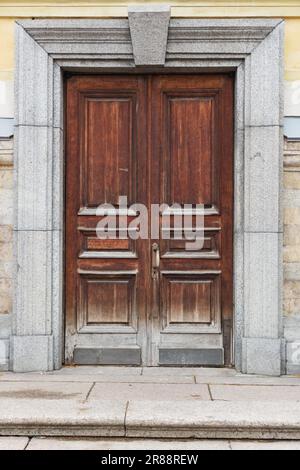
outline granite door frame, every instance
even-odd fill
[[[153,18],[141,8],[129,13],[129,19],[27,20],[16,22],[15,131],[15,205],[14,238],[15,275],[13,319],[13,331],[10,344],[10,369],[14,371],[46,371],[60,368],[63,363],[64,323],[64,118],[64,93],[63,74],[70,72],[140,72],[146,70],[176,72],[234,72],[236,77],[235,93],[234,256],[234,334],[233,361],[237,370],[247,373],[278,375],[284,371],[285,348],[282,324],[282,234],[281,196],[283,129],[283,42],[284,21],[277,19],[171,19],[165,9],[155,11]],[[149,37],[154,37],[154,44],[149,46]]]

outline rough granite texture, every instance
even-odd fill
[[[165,60],[167,44],[168,30],[171,8],[167,5],[148,5],[145,9],[145,5],[140,6],[129,6],[128,10],[128,14],[135,64],[137,66],[144,66],[155,65],[162,66],[165,64]]]

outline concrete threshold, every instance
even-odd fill
[[[0,436],[73,437],[90,438],[88,437],[133,438],[194,439],[248,439],[259,440],[263,439],[288,440],[300,440],[300,402],[223,402],[201,401],[197,402],[189,401],[133,401],[91,400],[87,403],[79,400],[43,400],[9,399],[0,402]]]

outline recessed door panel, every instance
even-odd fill
[[[95,274],[83,275],[80,278],[80,297],[82,302],[81,307],[81,312],[82,323],[79,328],[88,326],[114,324],[133,326],[133,320],[136,316],[134,311],[135,287],[135,276],[118,275],[106,276],[100,272]]]
[[[166,159],[165,166],[166,172],[169,177],[167,184],[170,194],[167,202],[184,204],[197,203],[212,204],[213,187],[215,182],[212,176],[212,167],[213,163],[212,154],[212,138],[214,103],[212,99],[206,98],[201,96],[186,96],[182,95],[177,97],[167,95],[165,98],[167,119],[165,123],[168,129],[166,150],[170,149],[165,155]]]
[[[194,332],[207,332],[211,331],[221,333],[221,279],[220,272],[201,272],[187,273],[183,272],[179,273],[175,271],[166,273],[162,272],[162,311],[164,320],[163,331],[173,333],[187,331]]]
[[[134,96],[130,97],[111,96],[107,94],[101,97],[85,97],[83,101],[85,120],[83,127],[84,136],[82,157],[83,179],[82,183],[86,188],[85,198],[86,206],[91,207],[104,203],[109,203],[117,206],[119,196],[127,196],[132,204],[135,184],[134,148],[136,144],[133,134],[135,134],[136,121],[133,112],[136,105]]]

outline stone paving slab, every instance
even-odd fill
[[[91,374],[72,374],[68,373],[66,374],[58,373],[60,374],[50,373],[24,373],[20,374],[8,372],[0,373],[0,384],[3,382],[59,382],[90,383],[154,383],[161,384],[195,384],[195,377],[191,375],[187,376],[180,375],[178,376],[173,375],[167,376],[154,376],[118,374],[113,375]]]
[[[24,450],[28,444],[29,440],[27,437],[0,437],[0,451],[7,450],[11,451],[14,450]]]
[[[145,438],[184,438],[219,439],[300,439],[300,403],[294,402],[249,402],[225,402],[217,401],[211,402],[205,401],[196,403],[192,401],[162,402],[136,401],[129,403],[126,418],[126,437]]]
[[[97,383],[94,387],[90,395],[90,399],[108,399],[112,397],[116,400],[124,400],[129,401],[144,400],[158,401],[171,400],[192,400],[196,401],[203,400],[211,400],[209,390],[207,385],[185,384],[156,384],[152,383],[148,384],[138,384],[134,383],[126,384],[121,383],[115,384],[101,384]]]
[[[47,383],[39,381],[28,382],[6,382],[0,381],[0,400],[7,398],[14,399],[36,399],[49,400],[72,399],[84,400],[87,396],[92,387],[93,383],[70,383],[64,382],[57,383],[53,382]]]
[[[113,368],[99,367],[95,366],[81,369],[75,368],[63,368],[62,370],[49,373],[24,373],[0,372],[0,382],[74,382],[91,383],[95,382],[106,383],[189,383],[207,384],[234,385],[267,385],[290,386],[300,386],[300,377],[289,376],[277,377],[250,376],[237,373],[232,374],[232,370],[208,369],[203,369],[202,375],[192,375],[196,372],[199,373],[199,369],[185,369],[171,368],[161,368],[156,372],[148,372],[144,370],[143,376],[140,368],[124,368],[120,374],[118,369]],[[186,375],[181,374],[184,369]]]
[[[209,441],[205,440],[201,441],[197,440],[192,440],[188,441],[184,440],[173,441],[157,440],[150,440],[146,439],[138,440],[127,439],[111,440],[98,440],[92,439],[88,440],[68,439],[51,439],[33,438],[28,445],[28,450],[230,450],[230,445],[229,441],[217,441],[213,440]]]
[[[300,450],[300,441],[269,441],[265,442],[261,441],[231,441],[230,444],[231,449],[234,450],[256,451],[269,450],[278,451],[282,450],[286,451],[291,450]]]
[[[142,375],[155,376],[159,376],[163,375],[168,376],[173,375],[177,376],[182,375],[193,375],[193,376],[197,375],[200,377],[229,377],[236,376],[237,372],[233,369],[219,368],[198,368],[192,367],[194,368],[184,367],[148,367],[142,369]]]
[[[271,385],[267,386],[229,385],[210,385],[211,395],[214,400],[239,401],[268,401],[266,402],[274,401],[278,402],[283,401],[296,402],[300,402],[300,387],[296,386],[279,386]]]
[[[196,383],[214,384],[225,385],[251,385],[256,386],[265,385],[288,386],[300,386],[300,378],[294,377],[263,377],[259,376],[239,375],[234,376],[230,377],[217,377],[219,376],[208,377],[196,376],[194,376]]]
[[[117,437],[125,435],[125,416],[127,404],[126,401],[108,400],[98,400],[95,402],[91,401],[88,403],[73,399],[67,399],[53,400],[11,399],[0,399],[0,435],[5,436],[53,436],[108,437],[110,436]]]
[[[108,376],[111,375],[115,376],[126,375],[142,375],[142,367],[108,366],[66,366],[59,370],[53,372],[47,373],[49,374],[58,375],[62,374],[75,375],[85,375],[90,374],[95,375],[99,374]]]

